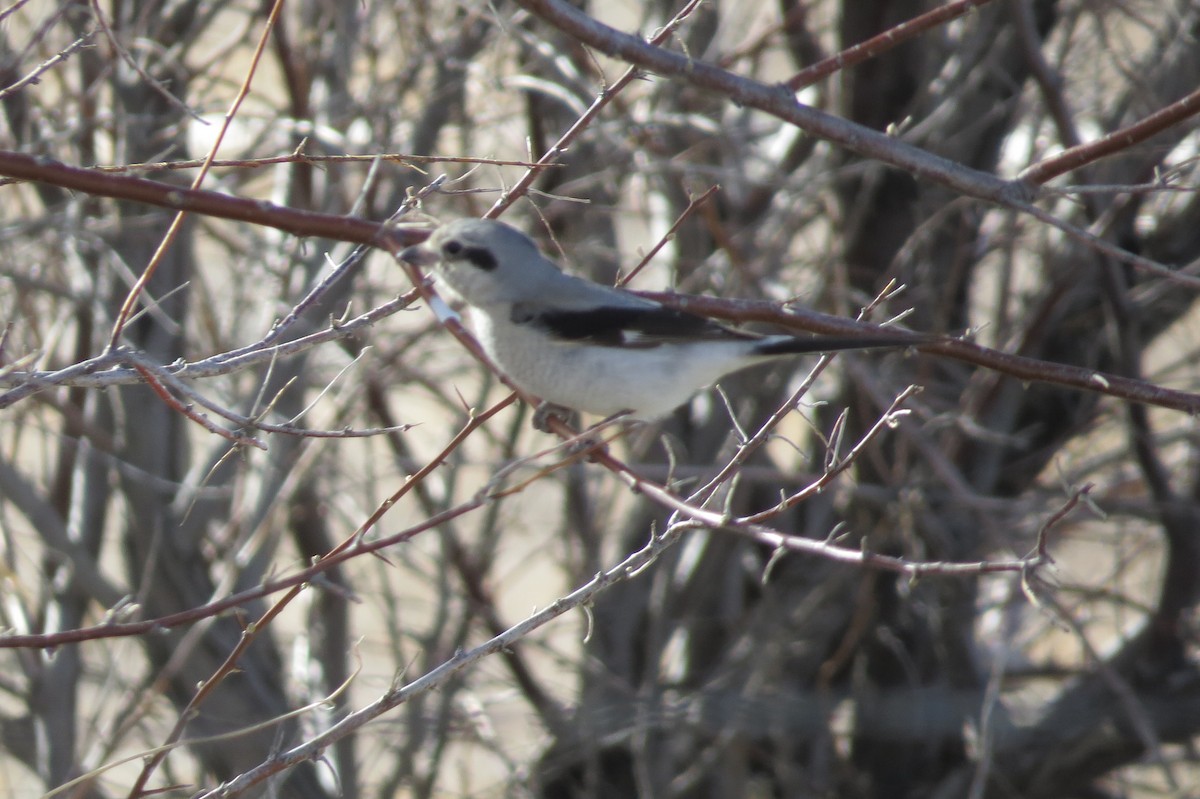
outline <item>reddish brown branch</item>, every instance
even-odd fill
[[[1093,142],[1078,145],[1028,167],[1018,175],[1020,180],[1035,184],[1042,184],[1055,177],[1133,146],[1200,112],[1200,88],[1185,97],[1133,124],[1109,134]]]
[[[71,166],[48,158],[0,150],[0,174],[21,180],[35,181],[95,196],[121,199],[165,208],[272,227],[301,237],[318,237],[374,245],[393,251],[423,241],[428,231],[413,229],[391,229],[380,223],[359,218],[292,209],[269,202],[233,197],[219,192],[191,189],[137,177],[108,174],[95,170]]]
[[[562,0],[518,0],[519,5],[569,36],[603,53],[659,75],[670,76],[725,97],[738,105],[757,109],[867,158],[880,161],[968,196],[1005,205],[1030,199],[1037,193],[1032,183],[1011,181],[971,168],[921,149],[880,132],[799,103],[791,88],[750,79],[705,62],[649,44],[640,37],[624,33],[602,24]]]
[[[949,337],[931,343],[914,333],[914,347],[922,352],[939,355],[989,369],[1024,382],[1040,382],[1097,393],[1200,415],[1200,394],[1165,388],[1152,383],[1076,366],[1051,362],[1008,353]],[[894,330],[797,307],[784,308],[768,301],[718,299],[699,296],[656,292],[638,292],[643,295],[669,306],[727,320],[745,322],[751,321],[773,323],[793,330],[826,335],[870,335]]]
[[[973,9],[986,4],[992,0],[956,0],[891,28],[869,39],[811,65],[802,70],[783,84],[792,91],[797,91],[833,73],[875,57],[900,44],[919,35],[936,26],[955,19]]]
[[[147,385],[151,388],[160,399],[176,412],[195,422],[211,432],[227,439],[239,446],[253,446],[265,451],[267,447],[261,440],[251,437],[238,435],[226,430],[177,400],[156,377],[147,366],[136,362],[131,365],[142,377]]]

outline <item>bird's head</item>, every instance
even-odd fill
[[[408,247],[399,254],[402,259],[418,266],[433,267],[438,277],[467,303],[479,307],[528,300],[531,287],[553,275],[561,274],[557,267],[540,253],[534,241],[516,228],[499,221],[483,219],[461,219],[442,225],[422,244]]]

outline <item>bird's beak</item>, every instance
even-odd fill
[[[437,253],[423,244],[408,247],[402,250],[399,257],[403,260],[416,266],[427,267],[436,264],[439,260]]]

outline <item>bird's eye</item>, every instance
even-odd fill
[[[458,240],[450,240],[443,245],[442,248],[443,254],[450,256],[457,256],[463,249],[463,245]]]

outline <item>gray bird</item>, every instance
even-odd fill
[[[800,337],[789,335],[759,335],[735,330],[698,315],[668,308],[651,300],[567,274],[539,252],[533,240],[512,226],[495,220],[461,219],[440,226],[424,243],[406,248],[399,257],[415,265],[434,268],[438,279],[469,306],[474,333],[487,354],[515,385],[551,404],[603,416],[627,413],[631,418],[647,420],[664,416],[728,373],[769,360],[795,354],[884,347],[909,347],[929,340],[914,333],[864,337]]]

